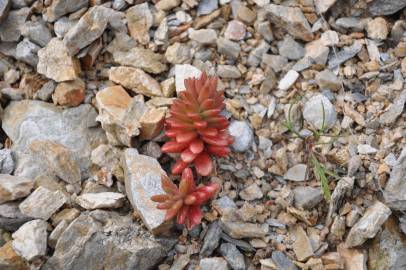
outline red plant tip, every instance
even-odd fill
[[[213,167],[211,155],[222,157],[226,157],[230,151],[228,146],[233,143],[233,138],[228,133],[227,128],[229,124],[228,120],[220,114],[221,110],[225,107],[223,91],[217,91],[217,77],[208,77],[204,72],[199,79],[191,78],[185,80],[185,84],[186,90],[180,93],[170,108],[170,115],[165,122],[165,135],[171,139],[162,146],[163,153],[181,153],[180,158],[175,164],[172,169],[172,174],[179,174],[190,164],[194,165],[198,174],[204,176],[210,175]]]
[[[177,216],[177,224],[185,224],[189,230],[201,222],[202,214],[200,206],[205,203],[214,196],[220,188],[220,184],[214,183],[204,186],[196,187],[194,180],[192,171],[189,167],[183,171],[180,183],[178,188],[167,176],[162,176],[161,185],[166,194],[152,196],[151,200],[158,203],[157,208],[162,210],[166,210],[165,220],[169,220]]]

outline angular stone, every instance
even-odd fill
[[[294,203],[295,207],[300,208],[307,210],[309,210],[316,206],[322,201],[323,197],[323,195],[320,188],[315,188],[308,186],[299,186],[293,189],[294,197]]]
[[[372,39],[385,40],[389,33],[389,31],[387,23],[385,19],[381,17],[378,17],[368,22],[366,27],[367,31],[368,37]]]
[[[308,58],[312,59],[316,64],[325,65],[328,59],[329,54],[330,50],[328,46],[325,46],[321,40],[320,39],[312,42],[307,43],[305,47],[305,57]]]
[[[121,66],[122,67],[111,67],[109,75],[109,79],[114,82],[120,84],[126,88],[129,89],[138,94],[142,94],[150,97],[155,96],[163,96],[160,85],[155,79],[150,76],[140,69],[137,68]]]
[[[217,48],[218,52],[227,56],[231,58],[232,59],[237,59],[239,55],[241,50],[240,45],[236,42],[234,42],[225,38],[220,37],[220,38],[217,39]]]
[[[8,202],[6,203],[1,203],[0,206],[0,229],[3,229],[9,231],[15,231],[22,225],[28,221],[29,221],[33,219],[21,213],[18,206],[19,206],[19,202]],[[1,267],[1,262],[0,265]]]
[[[248,201],[259,199],[263,198],[263,194],[261,190],[258,185],[254,183],[254,184],[249,185],[248,187],[242,190],[239,194],[239,195],[243,200]]]
[[[74,27],[78,21],[79,20],[71,20],[67,17],[63,17],[59,19],[54,23],[54,31],[57,37],[62,39],[70,29]]]
[[[231,267],[234,270],[245,270],[246,268],[244,257],[244,255],[238,250],[234,244],[227,243],[223,243],[220,248],[220,252],[225,259]]]
[[[168,11],[180,5],[181,1],[182,0],[160,0],[155,6],[158,10],[167,11]]]
[[[174,244],[174,241],[170,239],[155,239],[139,225],[131,220],[131,216],[120,216],[118,213],[98,210],[90,212],[84,212],[67,227],[59,238],[52,256],[42,267],[45,270],[68,270],[85,269],[89,270],[106,269],[155,269],[155,267],[167,254]]]
[[[80,215],[81,212],[78,209],[74,208],[66,208],[61,211],[60,211],[51,217],[52,223],[52,224],[55,228],[60,222],[65,221],[66,223],[70,223],[76,218]]]
[[[366,23],[366,21],[356,17],[343,17],[336,20],[336,22],[337,26],[354,31],[363,31],[365,27]]]
[[[315,79],[317,83],[321,89],[328,89],[333,91],[337,91],[342,88],[342,83],[341,81],[334,73],[327,69],[326,69],[321,72],[320,72],[316,75]]]
[[[400,10],[404,8],[406,5],[406,0],[375,0],[368,4],[369,10],[373,16],[388,15],[395,13]]]
[[[318,12],[319,13],[325,13],[330,7],[334,5],[337,0],[315,0],[314,2],[316,9]]]
[[[289,89],[296,81],[299,77],[299,73],[294,70],[289,70],[287,74],[280,80],[278,84],[278,88],[283,91],[285,91]]]
[[[10,241],[0,247],[0,265],[1,269],[8,270],[28,270],[30,269],[22,257],[17,254],[14,250],[12,246],[12,241]]]
[[[46,16],[48,20],[48,21],[53,22],[57,20],[59,18],[65,15],[76,11],[86,7],[88,6],[88,1],[86,0],[53,0],[51,5],[46,9]]]
[[[28,178],[4,174],[0,174],[0,204],[5,202],[14,200],[25,197],[30,193],[34,186],[34,182]]]
[[[124,151],[123,166],[125,177],[126,194],[132,205],[138,212],[147,228],[155,234],[167,229],[164,219],[165,215],[164,211],[156,209],[156,203],[150,200],[151,196],[165,193],[161,186],[161,176],[166,174],[156,159],[147,156],[141,155],[134,149],[129,148]]]
[[[9,149],[5,148],[0,150],[0,174],[12,174],[12,173],[14,170],[15,165],[14,164],[14,160],[12,156],[12,151]]]
[[[64,44],[61,40],[57,38],[53,38],[46,46],[38,51],[39,63],[38,61],[37,71],[45,76],[58,82],[59,82],[77,79],[80,72],[80,64],[77,60],[73,58],[68,55],[68,51]]]
[[[188,46],[181,43],[176,42],[167,48],[165,55],[166,60],[170,63],[175,64],[180,64],[188,62],[190,62],[191,58],[191,50]]]
[[[9,0],[4,0],[0,2],[0,23],[7,17],[11,6],[11,1]]]
[[[41,186],[40,186],[28,197],[20,204],[19,209],[24,215],[38,219],[48,220],[55,212],[67,202],[67,198],[60,190],[53,192]]]
[[[278,43],[279,54],[282,56],[287,58],[291,60],[297,60],[301,59],[305,55],[305,51],[302,45],[294,40],[293,38],[288,35],[284,38],[284,40]]]
[[[206,45],[215,44],[217,39],[217,34],[215,30],[213,29],[202,29],[193,31],[189,34],[189,38],[192,40],[196,41],[201,44]]]
[[[236,66],[232,65],[218,65],[217,68],[217,74],[220,78],[231,79],[237,79],[241,77],[241,74],[239,70]]]
[[[354,249],[350,249],[346,248],[344,244],[340,244],[337,248],[337,250],[340,256],[344,262],[344,269],[349,270],[368,270],[367,265],[367,260],[368,256],[364,250]]]
[[[362,48],[362,44],[360,42],[354,41],[353,45],[345,47],[331,58],[328,63],[328,68],[331,70],[353,57],[359,52],[360,52]]]
[[[319,95],[314,96],[307,101],[304,106],[303,115],[304,119],[315,128],[321,130],[327,130],[333,127],[336,121],[337,117],[337,113],[332,103],[322,94],[317,94]]]
[[[36,67],[38,63],[38,58],[37,53],[39,50],[41,48],[27,39],[23,39],[20,43],[19,42],[16,48],[16,59],[26,63],[31,66]]]
[[[228,22],[227,27],[225,31],[224,36],[227,40],[228,39],[236,41],[240,41],[240,40],[244,39],[244,38],[246,34],[246,27],[244,23],[237,20],[233,20]]]
[[[54,94],[52,95],[52,99],[54,103],[59,105],[64,106],[74,107],[80,105],[84,101],[85,97],[85,83],[80,79],[78,78],[72,81],[62,82],[56,86]]]
[[[333,46],[338,44],[339,42],[339,37],[337,32],[332,30],[328,30],[323,33],[322,34],[320,39],[322,44],[326,46]]]
[[[311,28],[303,13],[300,8],[294,7],[287,7],[280,5],[271,4],[265,8],[272,22],[280,26],[284,29],[290,34],[294,37],[306,41],[311,41],[313,38],[313,33],[311,32]]]
[[[403,148],[398,158],[395,166],[393,166],[390,176],[385,188],[384,193],[385,203],[392,209],[402,211],[406,210],[406,184],[404,180],[406,176],[406,148]]]
[[[288,169],[284,175],[284,179],[297,182],[304,181],[306,180],[307,172],[307,165],[305,164],[297,164]]]
[[[247,60],[247,64],[252,67],[257,67],[262,60],[264,54],[266,54],[270,48],[270,45],[265,41],[261,41],[257,47],[250,52]]]
[[[13,102],[8,105],[4,111],[2,122],[3,129],[13,142],[12,148],[15,154],[16,162],[15,174],[18,175],[34,177],[41,175],[45,172],[55,176],[56,171],[65,181],[78,182],[75,172],[72,176],[65,176],[68,173],[72,174],[75,170],[63,168],[68,164],[64,160],[59,161],[55,160],[56,166],[53,168],[49,168],[49,164],[54,164],[48,160],[42,160],[32,156],[29,152],[29,146],[35,141],[41,141],[52,140],[52,142],[63,146],[68,149],[71,156],[77,163],[80,169],[80,174],[83,178],[88,177],[91,164],[90,155],[93,148],[105,142],[106,138],[102,129],[97,126],[96,118],[97,114],[95,110],[91,105],[87,104],[72,108],[62,110],[62,109],[51,104],[39,101],[34,101],[27,100],[19,102]],[[54,158],[58,158],[60,150],[56,149],[50,149],[50,153],[55,152]],[[39,151],[45,154],[49,152]]]
[[[272,260],[278,269],[291,270],[298,270],[298,268],[296,266],[283,252],[279,251],[276,251],[272,252]]]
[[[197,16],[206,15],[211,13],[218,8],[218,0],[204,0],[200,1],[197,11]]]
[[[30,8],[21,8],[21,9],[10,11],[8,15],[4,20],[0,22],[0,40],[4,42],[14,42],[18,41],[21,35],[21,32],[20,27],[23,25],[30,13]]]
[[[404,109],[404,106],[406,102],[406,90],[403,90],[398,97],[398,98],[395,99],[393,104],[389,105],[388,109],[384,113],[380,115],[379,120],[380,124],[391,124],[395,122],[397,118],[401,115]]]
[[[205,236],[204,239],[200,252],[201,256],[206,257],[210,256],[218,246],[219,244],[222,230],[219,224],[217,221],[210,224]]]
[[[299,261],[304,261],[306,260],[314,254],[312,246],[310,240],[307,235],[303,228],[299,225],[295,225],[290,232],[290,233],[293,238],[293,252],[294,250],[296,256]]]
[[[102,192],[100,193],[86,193],[82,194],[76,198],[76,203],[77,203],[82,207],[88,210],[91,210],[103,208],[118,208],[122,206],[126,196],[120,193],[112,192]]]
[[[149,34],[149,30],[153,24],[153,15],[149,7],[147,2],[140,4],[136,5],[126,10],[126,16],[128,24],[129,31],[131,36],[140,43],[145,45],[149,43],[150,38]]]
[[[242,4],[238,6],[237,13],[237,18],[245,23],[250,24],[251,24],[255,21],[256,17],[256,12],[252,10],[244,5],[242,5]]]
[[[21,33],[22,35],[38,45],[42,47],[46,46],[50,41],[52,39],[52,35],[50,30],[49,29],[42,20],[38,20],[40,21],[29,21],[24,23],[21,28]]]
[[[226,222],[224,221],[220,223],[223,230],[223,231],[233,238],[239,239],[246,238],[260,238],[264,237],[268,234],[269,228],[268,224],[263,224],[263,225],[251,223],[237,222]]]
[[[161,73],[167,70],[167,66],[163,63],[164,61],[164,56],[147,49],[136,47],[128,51],[115,51],[113,54],[114,61],[120,64],[125,66],[129,66],[142,69],[143,70],[150,73],[157,74]]]
[[[359,144],[358,146],[357,144],[357,149],[358,153],[362,155],[373,154],[377,153],[378,151],[377,149],[367,144]]]
[[[264,54],[262,59],[262,63],[270,67],[271,67],[274,72],[278,72],[282,71],[285,66],[287,65],[288,61],[289,60],[285,57],[278,55]]]
[[[164,122],[167,109],[168,108],[150,108],[147,112],[146,111],[140,119],[140,139],[145,140],[150,140],[159,135],[162,130],[164,126]]]
[[[187,64],[182,64],[184,65],[175,65],[175,78],[176,92],[180,92],[185,90],[184,80],[190,78],[199,78],[201,75],[201,71],[195,67],[191,65]]]
[[[17,231],[12,234],[13,240],[12,244],[14,251],[28,261],[34,260],[35,259],[46,254],[47,242],[47,229],[48,223],[42,220],[34,220],[26,223],[20,227]]]
[[[67,228],[69,224],[68,225],[67,221],[63,220],[56,226],[49,236],[48,241],[48,245],[54,248],[55,248],[57,241],[65,229]]]
[[[219,270],[228,270],[227,262],[222,258],[220,257],[211,257],[213,258],[209,258],[201,259],[199,264],[200,270],[210,270],[214,269]]]
[[[375,237],[375,236],[380,229],[382,224],[387,220],[391,213],[391,210],[384,204],[378,201],[377,201],[371,206],[370,206],[362,217],[351,229],[346,239],[345,243],[347,247],[353,247],[361,245],[368,239]]]

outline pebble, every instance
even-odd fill
[[[334,5],[337,0],[315,0],[314,2],[316,9],[318,12],[319,13],[324,13],[328,11],[330,7],[332,7]]]
[[[223,243],[220,247],[220,251],[221,255],[222,255],[233,270],[245,270],[246,268],[245,260],[244,259],[244,255],[238,250],[234,244],[228,243]]]
[[[299,73],[294,70],[289,70],[285,75],[279,82],[278,85],[278,89],[284,91],[288,90],[296,81],[299,77],[300,76]]]
[[[395,164],[392,169],[390,176],[385,188],[384,194],[385,202],[391,209],[403,211],[406,209],[405,200],[406,202],[406,187],[404,184],[404,180],[406,173],[406,149],[403,148]]]
[[[227,261],[220,257],[211,257],[213,258],[209,258],[201,259],[199,264],[200,270],[210,270],[214,269],[223,270],[228,270]]]
[[[266,224],[261,225],[256,223],[234,222],[223,222],[225,221],[221,222],[221,226],[224,232],[233,238],[239,239],[246,238],[260,238],[264,237],[268,234],[269,226]]]
[[[305,50],[303,46],[299,43],[294,40],[293,38],[288,35],[287,35],[282,41],[278,43],[278,47],[279,53],[281,56],[285,57],[290,60],[298,60],[302,58],[305,54]]]
[[[13,10],[9,12],[7,17],[0,22],[0,40],[3,42],[16,42],[20,39],[21,35],[21,31],[20,29],[29,15],[31,9],[27,8],[22,8],[18,10]]]
[[[42,220],[34,220],[26,223],[20,227],[17,231],[12,234],[13,239],[12,246],[16,253],[21,256],[28,261],[31,261],[42,256],[46,255],[47,243],[47,228],[48,224]]]
[[[406,1],[404,0],[375,0],[369,5],[368,6],[369,10],[373,16],[388,15],[393,14],[406,7]]]
[[[215,30],[211,29],[198,29],[200,30],[191,31],[189,34],[189,38],[201,44],[206,45],[215,44],[217,39],[217,34]]]
[[[337,26],[347,29],[351,29],[355,31],[363,31],[366,25],[365,24],[366,22],[358,18],[354,17],[343,17],[336,20],[336,22]]]
[[[155,6],[158,10],[167,11],[168,11],[180,5],[181,1],[182,0],[160,0]]]
[[[200,252],[201,256],[206,257],[210,256],[218,246],[220,242],[220,238],[222,230],[220,226],[219,222],[214,222],[210,224],[206,234],[204,238],[202,246]]]
[[[14,160],[12,156],[12,151],[9,149],[5,148],[0,150],[0,173],[3,174],[12,174],[12,173],[14,170],[15,165],[14,164]]]
[[[197,16],[199,16],[206,15],[211,13],[218,8],[218,0],[201,0],[199,4],[197,10]]]
[[[224,38],[221,37],[217,39],[217,49],[219,53],[223,54],[232,59],[237,59],[240,53],[241,49],[240,45],[236,42],[234,42],[225,38]]]
[[[52,96],[53,103],[64,106],[75,107],[79,105],[84,101],[85,97],[85,84],[80,78],[70,81],[62,82],[57,85]]]
[[[50,41],[52,38],[52,34],[43,21],[38,21],[34,22],[32,21],[28,21],[23,24],[21,28],[21,34],[36,44],[41,47],[45,47]]]
[[[53,22],[65,15],[79,10],[88,6],[88,1],[84,0],[54,0],[56,1],[52,1],[52,3],[46,10],[46,16],[48,21]]]
[[[19,207],[19,202],[7,202],[5,203],[1,203],[0,206],[0,228],[9,231],[13,232],[17,230],[22,225],[28,221],[32,220],[32,218],[28,217],[20,212],[18,205]]]
[[[101,192],[99,193],[84,193],[77,197],[75,201],[82,207],[88,210],[91,210],[105,208],[109,209],[112,208],[118,208],[122,206],[126,196],[120,193],[112,192]]]
[[[263,194],[261,190],[257,184],[253,184],[242,190],[239,194],[242,199],[246,201],[250,201],[258,199],[261,199],[263,196]]]
[[[272,260],[278,269],[291,270],[298,270],[297,266],[282,252],[280,251],[273,251],[272,254]]]
[[[345,47],[329,60],[328,64],[328,68],[331,70],[335,68],[349,59],[353,57],[362,50],[362,45],[358,42],[354,42],[354,44],[350,46]]]
[[[69,224],[67,221],[63,220],[55,227],[49,236],[48,241],[48,245],[49,245],[54,248],[55,248],[57,242],[61,235],[65,230],[68,226]]]
[[[236,66],[232,65],[218,65],[217,70],[217,74],[220,78],[229,79],[237,79],[241,77],[241,74],[239,70]]]
[[[230,40],[239,41],[244,39],[246,34],[246,27],[244,23],[237,20],[233,20],[228,22],[224,35],[225,38]]]
[[[234,141],[232,145],[231,145],[234,151],[240,152],[244,152],[248,150],[251,146],[254,139],[253,132],[250,126],[244,121],[232,121],[229,126],[228,129],[230,135],[234,137]]]
[[[294,250],[296,256],[299,261],[305,261],[310,257],[314,255],[313,249],[311,243],[311,242],[303,228],[299,225],[297,225],[292,228],[291,233],[291,234],[293,238],[293,252]]]
[[[362,155],[374,154],[377,153],[378,150],[375,148],[367,144],[359,144],[357,147],[358,153]]]
[[[389,33],[387,23],[385,19],[381,17],[378,17],[368,22],[368,23],[366,27],[368,37],[372,39],[383,40],[385,40]]]
[[[332,91],[337,91],[341,89],[342,87],[342,83],[341,81],[334,73],[327,69],[326,69],[321,72],[320,72],[316,75],[315,79],[321,90],[322,89],[328,89]]]
[[[336,121],[337,117],[337,112],[332,104],[324,95],[318,94],[309,99],[304,105],[303,116],[306,121],[311,124],[313,128],[321,130],[322,129],[327,130],[333,127]]]
[[[27,39],[25,39],[18,43],[18,44],[16,48],[16,55],[15,55],[17,59],[28,64],[29,65],[34,67],[38,65],[38,59],[37,52],[41,48]]]
[[[283,177],[284,177],[284,179],[297,182],[304,181],[306,180],[307,172],[307,165],[305,164],[297,164],[287,170]]]
[[[334,46],[338,44],[339,42],[339,36],[337,32],[332,30],[330,30],[323,32],[321,35],[321,43],[326,46]]]
[[[394,100],[394,103],[389,106],[387,111],[380,115],[379,120],[380,123],[386,125],[394,123],[396,120],[401,114],[403,112],[404,106],[406,102],[406,91],[402,91],[399,96],[399,97]]]
[[[139,47],[135,47],[130,50],[126,51],[117,51],[113,52],[114,61],[118,63],[123,66],[128,66],[141,69],[146,72],[157,74],[161,73],[167,70],[167,66],[163,63],[164,61],[164,55],[159,54],[154,52],[150,50]]]
[[[293,189],[294,197],[294,203],[295,207],[300,208],[307,210],[310,210],[317,206],[322,200],[323,199],[323,195],[320,188],[315,188],[307,186],[299,186]]]
[[[191,58],[191,49],[186,45],[176,42],[167,48],[165,55],[166,60],[170,63],[175,64],[181,64],[189,62]]]
[[[24,177],[16,176],[5,174],[0,174],[0,203],[2,203],[26,197],[28,195],[29,195],[34,186],[34,182],[29,179]]]
[[[176,91],[177,93],[185,90],[184,80],[188,78],[194,77],[195,78],[199,78],[201,74],[201,71],[195,67],[189,64],[184,64],[182,65],[175,65],[175,81]]]
[[[256,18],[256,12],[252,10],[244,5],[239,5],[238,9],[237,10],[237,19],[238,19],[245,23],[250,24],[254,22]]]
[[[151,11],[147,2],[141,4],[135,5],[126,10],[126,18],[128,22],[129,33],[134,39],[142,44],[147,45],[150,40],[149,31],[153,24],[154,20],[153,15]]]

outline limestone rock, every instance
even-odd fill
[[[146,140],[150,140],[159,135],[162,130],[164,126],[164,122],[167,109],[168,108],[149,108],[143,115],[140,119],[140,139]]]
[[[12,174],[13,171],[15,166],[13,157],[12,156],[12,151],[9,149],[5,148],[0,150],[0,173],[3,174]]]
[[[316,206],[322,201],[323,197],[323,195],[320,188],[315,188],[308,186],[299,186],[293,189],[294,197],[294,201],[295,207],[300,208],[307,210],[309,210]]]
[[[121,194],[122,193],[110,192],[101,192],[99,193],[86,193],[82,194],[76,198],[76,203],[77,203],[82,207],[88,210],[91,210],[103,208],[118,208],[122,206],[125,198],[125,195]]]
[[[16,59],[26,63],[31,66],[36,67],[38,63],[38,59],[37,52],[41,48],[27,39],[23,39],[20,43],[19,42],[16,48]]]
[[[170,63],[175,64],[180,64],[188,62],[190,62],[191,58],[191,50],[188,46],[181,43],[176,42],[167,48],[165,55],[166,60]]]
[[[257,199],[261,199],[263,196],[263,194],[261,190],[258,185],[254,183],[255,184],[250,185],[246,188],[241,191],[239,195],[244,200],[249,201]]]
[[[218,52],[227,56],[231,58],[232,59],[237,59],[240,53],[241,49],[239,44],[230,40],[221,37],[217,39],[217,48]]]
[[[184,64],[182,65],[175,65],[175,76],[176,92],[180,92],[185,90],[184,80],[188,78],[199,78],[201,75],[201,71],[195,67],[189,64]]]
[[[0,204],[5,202],[14,200],[25,197],[30,193],[34,186],[34,182],[30,179],[23,177],[15,176],[4,174],[0,174]]]
[[[45,76],[58,82],[73,80],[77,78],[80,71],[80,65],[78,61],[70,56],[69,57],[68,51],[64,44],[61,40],[57,38],[53,38],[46,46],[38,51],[38,55],[39,61],[37,67],[37,71]]]
[[[342,83],[341,81],[334,73],[327,69],[323,70],[325,71],[320,72],[316,75],[315,79],[320,88],[323,89],[325,88],[333,91],[337,91],[342,88]]]
[[[157,74],[161,73],[167,70],[167,66],[163,63],[164,61],[164,56],[160,54],[154,52],[150,50],[139,47],[135,47],[130,50],[126,51],[117,51],[113,52],[114,61],[124,66],[129,66],[142,69],[146,72]]]
[[[201,44],[206,45],[215,44],[217,39],[217,34],[215,30],[211,29],[200,29],[198,30],[193,31],[189,34],[189,38],[192,40],[196,41]]]
[[[319,13],[325,13],[330,7],[334,5],[337,0],[315,0],[315,5],[318,12]]]
[[[5,0],[0,2],[0,23],[6,18],[9,12],[11,5],[11,0]]]
[[[14,42],[18,41],[21,35],[21,32],[20,27],[23,25],[30,13],[30,8],[25,7],[17,10],[10,11],[7,17],[2,21],[0,21],[0,40],[3,42]]]
[[[248,150],[250,148],[254,138],[252,129],[251,128],[245,121],[232,121],[229,126],[228,129],[230,135],[234,137],[234,141],[232,145],[231,145],[234,150],[238,152],[244,152]]]
[[[373,16],[385,15],[389,15],[395,13],[400,10],[404,8],[406,5],[406,0],[374,0],[368,4],[369,8],[369,10]]]
[[[158,233],[166,229],[165,227],[164,220],[165,212],[160,210],[156,209],[156,203],[150,200],[151,196],[165,193],[161,186],[161,176],[166,174],[159,164],[159,162],[155,159],[147,156],[141,155],[134,149],[129,148],[124,151],[123,165],[125,176],[125,180],[126,194],[132,205],[138,212],[147,228],[154,233]]]
[[[322,129],[327,130],[333,127],[336,121],[337,115],[336,111],[334,107],[330,101],[323,95],[319,94],[311,98],[305,103],[303,112],[303,116],[306,121],[312,125],[312,127],[320,130]]]
[[[69,225],[67,221],[63,220],[55,227],[49,236],[48,241],[48,245],[54,248],[55,248],[57,241],[63,232],[68,226]]]
[[[263,225],[253,223],[235,222],[226,222],[224,221],[220,223],[223,230],[223,231],[233,238],[239,239],[246,238],[261,238],[266,236],[268,232],[269,228],[267,224],[263,224]]]
[[[344,262],[344,269],[349,270],[368,270],[366,262],[368,257],[365,251],[364,250],[354,249],[350,249],[346,248],[344,244],[340,244],[337,249],[338,252],[340,256]]]
[[[47,242],[47,228],[48,224],[42,220],[34,220],[26,223],[20,227],[17,231],[12,234],[13,239],[12,245],[15,252],[27,260],[30,261],[46,254]]]
[[[307,180],[306,179],[307,169],[307,165],[305,164],[297,164],[288,169],[284,175],[284,179],[298,182]]]
[[[33,219],[21,213],[18,206],[19,206],[19,202],[7,202],[5,203],[1,203],[0,206],[0,229],[3,229],[9,231],[15,231],[22,225],[26,222],[31,220]]]
[[[12,246],[12,241],[7,242],[7,243],[0,247],[0,267],[5,270],[28,270],[30,269],[22,257],[17,254],[14,250]]]
[[[392,209],[402,211],[406,210],[406,184],[404,180],[406,175],[406,148],[403,148],[397,160],[396,164],[392,169],[390,176],[385,188],[384,193],[385,203]]]
[[[86,0],[53,0],[51,5],[46,9],[46,16],[48,20],[48,21],[53,22],[57,20],[59,18],[67,14],[71,13],[88,6],[88,1]]]
[[[38,20],[40,21],[29,21],[24,23],[21,28],[21,34],[36,44],[42,47],[46,46],[50,41],[52,37],[51,31],[50,31],[42,20]]]
[[[238,250],[234,244],[228,243],[223,243],[220,248],[220,252],[224,257],[233,270],[245,270],[246,268],[244,257],[244,255]]]
[[[228,270],[227,261],[220,257],[213,257],[211,258],[205,258],[200,260],[199,266],[201,270],[210,270],[214,269],[219,270]]]
[[[133,38],[142,44],[147,45],[150,39],[149,34],[149,30],[153,23],[153,15],[150,9],[147,2],[141,4],[135,5],[126,11],[126,17],[128,22],[128,26],[130,34]]]
[[[368,37],[372,39],[385,40],[389,33],[389,31],[387,23],[385,19],[381,17],[378,17],[368,22],[367,27],[367,31]]]
[[[113,67],[110,69],[109,78],[110,80],[123,86],[128,89],[129,89],[138,94],[141,94],[152,97],[153,96],[163,96],[161,89],[160,84],[153,78],[140,69],[137,68],[121,66],[122,67]]]
[[[293,236],[293,252],[294,250],[296,256],[299,261],[304,261],[306,260],[314,254],[312,246],[309,238],[304,230],[300,225],[297,225],[292,228],[291,233],[292,238]]]
[[[65,106],[74,107],[80,105],[84,101],[85,97],[85,83],[80,79],[78,78],[72,81],[62,82],[57,85],[54,93],[52,97],[54,104]]]
[[[231,79],[237,79],[241,77],[241,74],[239,70],[236,66],[232,65],[218,65],[217,70],[217,74],[220,78]]]
[[[244,23],[237,20],[233,20],[229,22],[228,22],[224,35],[225,38],[228,39],[236,41],[240,41],[240,40],[244,39],[244,38],[246,34],[246,27]]]
[[[278,88],[283,91],[288,90],[296,81],[299,77],[299,73],[294,70],[289,70],[287,74],[280,80],[278,84]]]

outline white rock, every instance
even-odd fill
[[[288,90],[296,81],[299,77],[299,73],[294,70],[289,70],[289,72],[279,81],[278,88],[281,90]]]
[[[316,129],[321,129],[323,128],[327,130],[334,126],[336,120],[337,114],[334,107],[330,101],[322,94],[317,94],[319,95],[314,96],[307,101],[304,106],[303,115],[304,119],[309,123]]]
[[[321,34],[321,41],[323,45],[328,46],[333,46],[338,44],[339,42],[339,37],[337,32],[335,31],[329,30]]]
[[[184,80],[188,78],[198,78],[200,77],[202,72],[200,70],[193,66],[189,64],[184,64],[182,65],[176,65],[175,68],[175,78],[176,92],[180,92],[185,90]]]
[[[199,266],[201,270],[228,270],[227,261],[224,259],[220,257],[213,257],[211,258],[205,258],[200,261]]]
[[[30,261],[46,254],[47,242],[47,229],[48,223],[42,220],[34,220],[24,224],[15,232],[12,235],[13,240],[12,245],[15,252],[27,260]]]
[[[34,182],[30,179],[23,177],[15,176],[4,174],[0,174],[0,204],[5,202],[14,200],[25,197],[30,193],[34,186]]]
[[[217,39],[217,34],[215,30],[213,29],[201,29],[193,31],[189,34],[189,38],[192,40],[196,41],[201,44],[207,45],[210,44],[215,44]]]
[[[76,198],[76,202],[82,207],[88,210],[98,209],[103,208],[118,208],[122,206],[125,198],[125,195],[121,194],[122,193],[110,192],[103,192],[99,193],[86,193],[81,195]]]
[[[373,154],[377,152],[378,150],[375,148],[367,144],[359,144],[357,147],[358,153],[361,154]]]
[[[252,129],[251,128],[245,121],[233,121],[228,128],[230,135],[234,137],[234,141],[232,145],[232,147],[235,151],[239,152],[243,152],[247,151],[252,144],[254,138]]]
[[[298,164],[288,169],[288,170],[284,175],[284,179],[294,181],[306,181],[307,165],[303,164]]]

